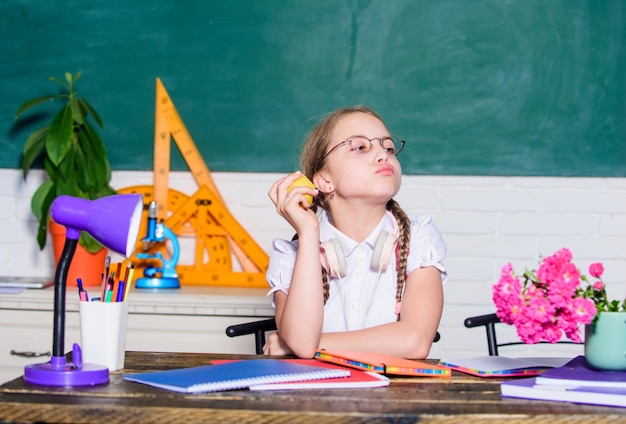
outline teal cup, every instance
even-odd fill
[[[588,363],[593,367],[600,370],[611,371],[626,371],[626,312],[600,312],[598,320],[594,323],[587,325],[585,329],[585,357]]]

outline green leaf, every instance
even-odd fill
[[[100,166],[91,149],[90,150],[91,145],[86,135],[84,126],[79,128],[78,137],[79,141],[76,145],[76,154],[78,158],[77,165],[77,172],[80,176],[81,181],[79,181],[80,186],[87,192],[90,198],[94,190],[102,184],[98,179],[98,167]]]
[[[73,117],[75,122],[80,126],[85,124],[87,113],[87,111],[81,103],[77,98],[73,98],[72,101]]]
[[[82,191],[86,193],[88,198],[93,199],[92,193],[95,187],[97,187],[96,174],[90,162],[88,154],[85,153],[79,144],[77,144],[74,149],[75,153],[75,169],[77,184]]]
[[[47,220],[46,223],[40,222],[38,226],[37,237],[37,242],[40,249],[41,251],[45,248],[47,236]]]
[[[84,134],[81,140],[85,144],[89,144],[89,148],[92,153],[98,158],[106,158],[106,149],[104,144],[98,132],[87,122],[84,126]]]
[[[93,117],[94,121],[100,126],[98,127],[104,128],[103,123],[99,115],[96,111],[85,99],[81,97],[79,101],[85,108]]]
[[[64,95],[50,95],[33,99],[26,102],[21,105],[15,115],[14,120],[16,120],[26,111],[42,103],[46,102],[51,101],[58,98],[67,97]]]
[[[99,198],[108,196],[112,195],[117,194],[117,191],[108,185],[104,187],[100,190],[100,191],[96,193],[96,198]]]
[[[82,148],[84,152],[86,160],[85,165],[88,168],[93,187],[97,190],[108,184],[111,178],[111,170],[104,146],[98,134],[90,125],[87,124],[79,130],[79,137],[81,141],[79,144]]]
[[[76,74],[74,76],[73,81],[74,86],[82,74],[82,70],[78,70]]]
[[[59,84],[65,88],[66,90],[70,90],[70,88],[66,82],[57,78],[52,76],[53,77],[49,77],[49,81],[50,80]],[[66,94],[65,97],[68,97],[68,94]]]
[[[44,169],[50,180],[55,184],[56,184],[56,182],[59,178],[59,174],[58,167],[53,164],[50,160],[48,156],[44,156]]]
[[[53,163],[57,165],[63,160],[69,149],[71,142],[71,137],[73,129],[73,115],[71,105],[67,105],[58,112],[51,123],[46,142],[46,147],[48,155]]]
[[[41,154],[44,148],[48,127],[44,127],[32,133],[27,139],[24,145],[23,150],[22,168],[23,172],[23,178],[26,179],[27,174],[33,163]]]
[[[87,232],[83,231],[80,237],[79,242],[88,252],[92,253],[96,253],[104,247],[99,243]]]
[[[47,227],[49,219],[49,213],[52,202],[58,196],[54,189],[54,185],[50,180],[46,180],[35,192],[31,200],[31,210],[39,222],[37,236],[37,241],[41,250],[45,247],[47,235]]]
[[[89,198],[76,184],[76,179],[65,180],[61,179],[57,184],[57,192],[61,195],[68,195],[81,198]]]
[[[66,194],[81,197],[86,197],[83,190],[80,185],[79,180],[80,177],[76,171],[77,167],[77,161],[76,148],[74,146],[68,150],[68,153],[65,158],[58,167],[59,177],[56,182],[57,184],[57,192],[60,194]]]
[[[51,180],[47,180],[36,190],[31,199],[31,209],[36,218],[39,220],[44,216],[46,211],[45,206],[45,200],[50,194],[54,195],[54,185]]]

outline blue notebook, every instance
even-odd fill
[[[144,384],[172,391],[184,393],[200,393],[247,388],[261,384],[278,383],[344,377],[350,376],[350,371],[346,369],[332,369],[300,364],[274,359],[255,359],[228,363],[170,370],[124,375],[125,380]]]

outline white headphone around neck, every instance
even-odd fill
[[[399,233],[398,227],[395,217],[389,212],[386,213],[390,215],[393,225],[393,232],[381,231],[377,237],[370,262],[370,267],[376,271],[381,272],[385,270],[395,249]],[[338,239],[334,238],[321,243],[320,250],[320,255],[322,264],[331,278],[344,278],[347,272],[347,264],[345,254],[341,243]]]

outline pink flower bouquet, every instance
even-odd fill
[[[543,259],[536,271],[526,270],[522,276],[517,276],[510,263],[503,266],[498,283],[493,286],[493,300],[497,309],[497,315],[503,323],[515,325],[520,339],[525,343],[535,344],[543,340],[554,343],[560,340],[563,334],[573,342],[581,342],[579,326],[591,323],[598,311],[620,311],[620,301],[607,301],[605,286],[601,279],[604,269],[601,263],[590,264],[589,274],[597,280],[592,283],[582,274],[572,262],[572,254],[567,248],[563,248],[552,255]],[[626,298],[621,305],[622,310],[626,308]],[[581,287],[582,281],[586,282],[586,288]]]

